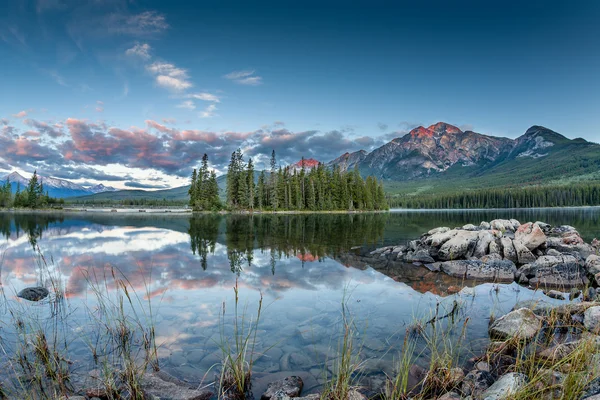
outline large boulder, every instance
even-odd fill
[[[437,232],[428,237],[424,238],[424,243],[429,246],[438,247],[445,243],[460,232],[457,230],[444,230]]]
[[[497,230],[504,232],[507,231],[514,232],[516,228],[513,223],[509,220],[501,219],[495,219],[490,222],[491,228]]]
[[[408,252],[404,257],[404,261],[408,262],[432,263],[436,261],[431,257],[428,250],[424,249],[417,249],[419,250],[412,252]]]
[[[538,317],[528,308],[522,308],[511,312],[495,320],[490,327],[489,331],[491,337],[501,339],[510,339],[515,338],[523,340],[529,340],[536,336],[542,327],[542,323]]]
[[[600,273],[600,258],[599,256],[595,254],[590,254],[586,259],[585,263],[585,267],[590,275],[595,275],[599,273]]]
[[[522,225],[516,230],[515,235],[515,240],[519,240],[525,247],[531,251],[546,243],[547,238],[540,226],[529,222]]]
[[[513,262],[518,262],[517,254],[513,244],[513,241],[509,238],[504,236],[500,239],[503,250],[503,254],[504,258]]]
[[[491,260],[487,262],[483,262],[480,260],[455,260],[440,263],[440,267],[442,271],[451,276],[471,280],[479,280],[491,282],[513,282],[517,270],[515,264],[508,260]]]
[[[478,235],[478,239],[472,255],[473,257],[480,258],[490,253],[489,248],[491,243],[495,240],[495,236],[490,232],[486,230],[482,230],[484,231],[479,231]]]
[[[518,373],[508,373],[500,378],[481,395],[481,398],[485,400],[502,400],[509,399],[517,393],[521,388],[525,386],[527,382],[527,378],[524,374]]]
[[[586,272],[581,263],[576,257],[570,255],[554,256],[545,255],[538,258],[535,263],[529,264],[526,274],[529,279],[530,286],[556,287],[565,288],[582,287],[589,283]]]
[[[440,248],[438,254],[438,258],[441,260],[454,260],[462,258],[475,246],[479,232],[475,231],[458,231],[455,235],[443,244]]]
[[[536,262],[536,258],[527,246],[519,239],[516,239],[512,242],[516,253],[517,259],[519,264],[524,264]]]

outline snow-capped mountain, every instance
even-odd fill
[[[85,186],[62,179],[38,175],[39,180],[43,185],[45,190],[51,197],[64,198],[93,194],[97,193],[117,190],[117,189],[100,184],[93,186]],[[13,192],[16,192],[18,186],[22,190],[28,185],[29,179],[24,177],[15,171],[3,178],[3,182],[10,181]]]

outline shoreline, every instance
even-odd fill
[[[148,215],[150,214],[155,215],[188,215],[192,216],[197,215],[264,215],[275,214],[279,215],[314,214],[360,214],[383,213],[389,213],[390,210],[351,211],[347,210],[311,211],[288,210],[276,211],[192,211],[191,209],[175,208],[171,209],[165,208],[145,208],[141,207],[137,208],[87,208],[76,208],[48,209],[0,209],[0,213],[23,214],[51,214],[55,213],[72,214],[82,214],[87,215],[91,214]]]

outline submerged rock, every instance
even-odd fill
[[[524,374],[518,373],[510,373],[503,376],[499,379],[482,394],[481,398],[485,400],[501,400],[508,399],[520,390],[527,382],[527,378]]]
[[[495,320],[490,327],[489,331],[491,338],[507,339],[516,338],[524,340],[529,340],[536,336],[542,327],[542,324],[539,318],[528,308],[522,308],[511,312]]]
[[[209,391],[202,391],[191,387],[186,383],[162,371],[150,372],[145,373],[142,379],[141,384],[142,389],[148,399],[156,400],[160,399],[181,400],[208,400],[212,398],[213,393]]]
[[[303,380],[298,376],[290,376],[283,379],[269,384],[266,391],[261,395],[261,400],[271,400],[269,399],[277,400],[284,397],[291,398],[297,397],[300,395],[304,385]]]
[[[20,291],[17,295],[19,297],[27,300],[36,302],[41,300],[45,298],[49,295],[49,291],[43,287],[29,287],[31,288],[26,288]]]

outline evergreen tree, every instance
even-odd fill
[[[254,168],[252,158],[249,159],[247,166],[247,173],[246,184],[248,203],[248,207],[251,211],[255,206],[255,195],[254,172]]]

